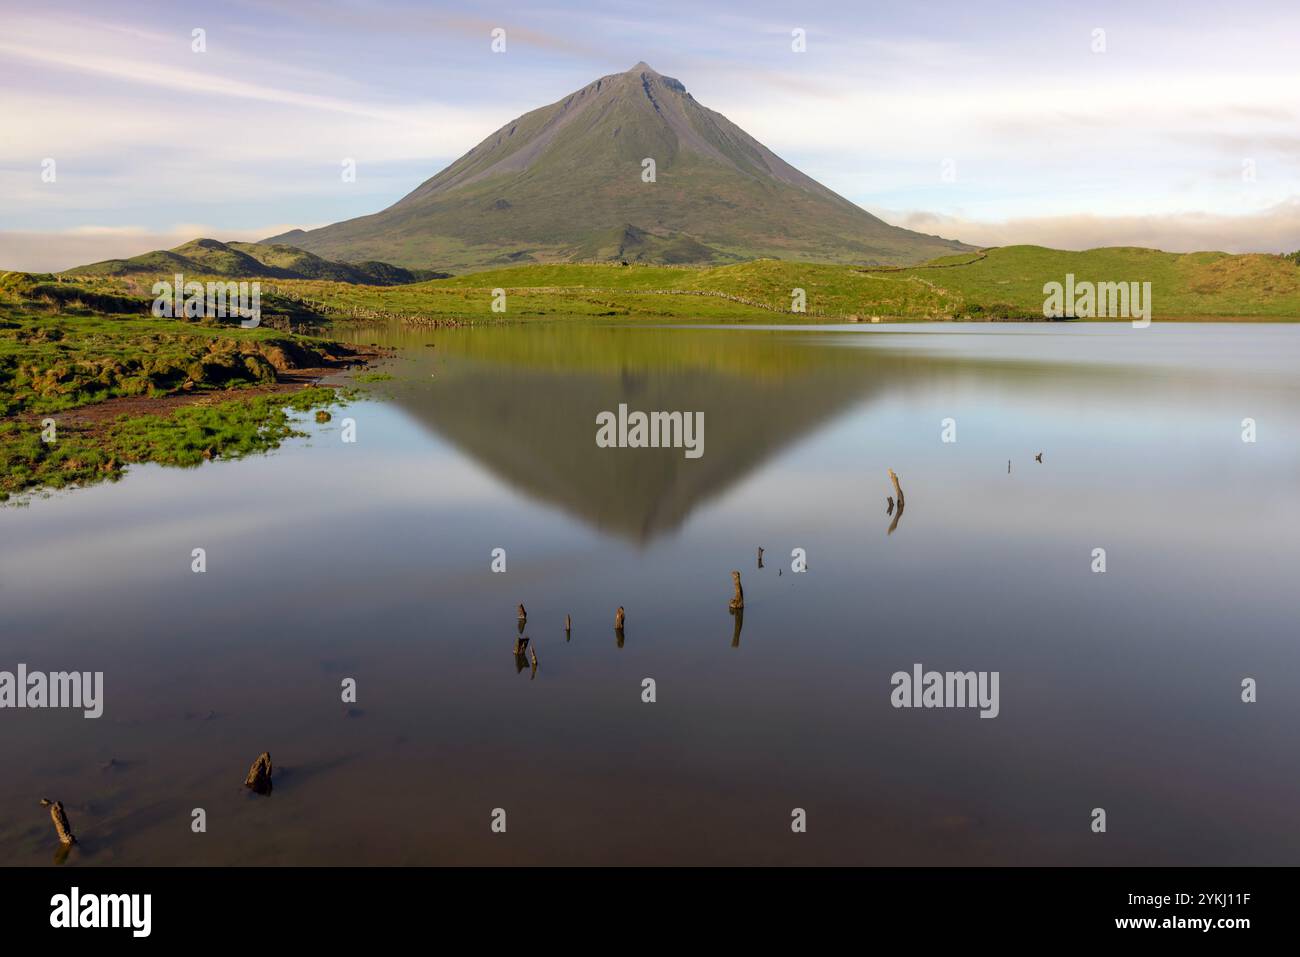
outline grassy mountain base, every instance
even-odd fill
[[[1080,282],[1150,282],[1154,319],[1300,320],[1300,266],[1290,257],[1261,254],[1233,255],[1215,252],[1178,254],[1133,247],[1115,247],[1076,252],[1033,246],[1013,246],[946,256],[920,266],[866,268],[765,259],[710,266],[666,266],[637,263],[561,263],[514,266],[404,285],[384,286],[313,279],[264,279],[262,285],[264,310],[282,313],[286,325],[397,318],[452,323],[548,318],[613,318],[741,322],[797,322],[966,319],[1042,320],[1045,282],[1064,283],[1068,273]],[[91,275],[56,283],[19,279],[27,294],[56,306],[147,314],[149,275]],[[504,290],[505,312],[493,311],[494,290]],[[795,311],[794,289],[805,290],[805,311]]]
[[[714,267],[659,267],[646,265],[562,264],[517,266],[406,286],[383,288],[320,283],[286,283],[281,291],[305,298],[328,314],[340,317],[359,311],[435,319],[633,318],[733,322],[785,322],[970,319],[1042,320],[1045,284],[1074,274],[1077,281],[1150,282],[1154,319],[1217,319],[1300,320],[1300,268],[1284,256],[1212,253],[1175,254],[1140,248],[1111,248],[1074,252],[1020,245],[946,257],[921,267],[867,270],[847,266],[760,260]],[[806,292],[806,311],[794,313],[792,291],[797,288]],[[504,289],[506,312],[492,312],[493,290]]]

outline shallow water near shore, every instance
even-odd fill
[[[67,864],[1297,864],[1300,562],[1300,326],[1102,324],[673,328],[561,322],[445,330],[387,326],[350,333],[398,349],[369,394],[270,455],[185,470],[135,467],[124,480],[0,509],[0,669],[104,671],[104,717],[54,710],[0,710],[0,864],[50,865],[57,847],[42,797],[63,801],[80,842]],[[890,676],[924,669],[1000,672],[999,716],[985,721],[974,708],[894,709]],[[704,452],[596,447],[596,415],[623,403],[633,410],[703,412]],[[258,798],[240,785],[261,750],[275,761],[274,794]],[[515,666],[516,604],[523,602],[539,668]],[[746,604],[739,636],[728,608],[733,568],[741,572]],[[892,468],[907,494],[902,517],[885,513]],[[1244,677],[1258,680],[1258,703],[1241,702]],[[807,811],[807,834],[790,832],[793,808]],[[339,700],[344,678],[356,679],[356,704]],[[206,810],[207,833],[191,832],[192,809]],[[355,419],[357,442],[341,442],[342,418]],[[207,549],[207,572],[190,571],[196,547]],[[1089,828],[1097,807],[1107,810],[1106,834]],[[507,812],[507,833],[490,830],[495,808]],[[1106,573],[1093,573],[1093,549],[1106,549]],[[642,702],[643,678],[655,679],[656,703]],[[495,548],[506,550],[506,573],[491,572]],[[1257,442],[1242,442],[1244,418],[1256,421]],[[807,572],[792,571],[795,548],[806,550]],[[612,624],[618,605],[628,616],[621,640]],[[956,442],[941,442],[945,419],[955,419]]]

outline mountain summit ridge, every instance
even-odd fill
[[[309,231],[294,230],[263,242],[286,243],[339,260],[380,259],[402,265],[476,269],[514,262],[627,259],[650,262],[711,262],[763,257],[877,265],[907,264],[970,248],[963,244],[890,226],[790,165],[723,115],[700,105],[680,80],[660,74],[643,61],[627,71],[603,76],[557,101],[516,117],[384,211]],[[641,237],[631,248],[619,238]]]

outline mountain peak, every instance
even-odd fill
[[[272,238],[333,258],[472,268],[530,261],[585,260],[704,262],[765,257],[868,264],[913,263],[967,247],[888,225],[791,166],[731,121],[697,102],[678,80],[660,74],[643,60],[627,71],[601,77],[555,102],[513,119],[385,211],[315,230]]]
[[[681,94],[687,94],[686,87],[677,79],[663,75],[643,60],[621,75],[636,81],[647,82],[657,82],[666,88]]]

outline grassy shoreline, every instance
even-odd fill
[[[1131,247],[1071,252],[1024,246],[992,249],[912,267],[870,268],[762,260],[717,267],[586,264],[522,265],[402,286],[374,287],[308,281],[274,283],[278,292],[338,319],[372,316],[416,321],[481,322],[507,319],[610,318],[734,322],[997,321],[1043,321],[1044,282],[1063,282],[1068,274],[1093,282],[1151,282],[1154,321],[1300,321],[1300,266],[1285,256],[1211,253],[1173,254]],[[805,290],[805,311],[793,310],[793,290]],[[492,311],[503,293],[505,312]]]
[[[215,402],[198,402],[172,410],[171,414],[122,415],[112,420],[59,427],[55,441],[45,442],[40,424],[0,420],[0,502],[9,502],[13,496],[119,480],[131,464],[153,463],[173,467],[194,467],[216,458],[236,459],[277,449],[284,440],[308,434],[297,428],[295,414],[328,409],[347,400],[333,387],[310,386],[291,393],[267,393]]]
[[[126,465],[148,461],[180,465],[268,450],[293,433],[289,413],[328,406],[334,391],[315,385],[325,372],[364,365],[377,354],[330,338],[330,329],[397,320],[425,328],[539,320],[636,320],[701,323],[792,323],[964,321],[1043,321],[1043,284],[1073,274],[1082,282],[1151,282],[1154,321],[1300,321],[1300,264],[1292,257],[1214,253],[1170,254],[1148,249],[1110,248],[1075,253],[1020,245],[949,256],[919,266],[878,268],[759,260],[714,267],[629,265],[619,263],[522,265],[401,285],[364,285],[327,279],[261,278],[263,324],[253,330],[218,321],[152,318],[150,311],[152,276],[140,274],[36,275],[5,272],[0,283],[0,500],[40,488],[58,488],[118,477]],[[43,424],[54,419],[58,442],[42,441]],[[807,298],[804,312],[793,309],[796,288]]]
[[[369,363],[379,352],[293,331],[147,317],[132,298],[66,284],[63,297],[42,292],[43,283],[15,282],[10,273],[0,285],[0,503],[37,492],[119,479],[129,465],[147,462],[186,467],[214,458],[240,457],[276,448],[284,439],[300,434],[292,425],[296,413],[327,408],[343,399],[334,388],[317,385],[323,375]]]

